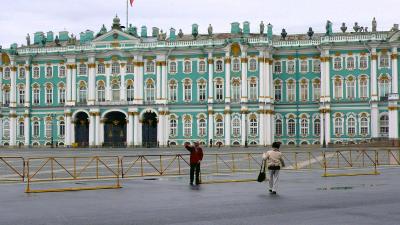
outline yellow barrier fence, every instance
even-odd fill
[[[24,158],[22,157],[0,157],[0,181],[24,181],[25,173],[25,167]]]
[[[120,161],[118,156],[94,156],[92,157],[56,157],[34,158],[28,158],[26,162],[27,173],[26,176],[27,178],[26,193],[51,192],[85,190],[103,189],[120,188]],[[36,182],[42,182],[53,183],[56,181],[94,180],[107,179],[111,178],[116,180],[115,184],[111,185],[87,187],[67,187],[44,189],[36,190],[32,190],[31,185]]]

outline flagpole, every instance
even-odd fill
[[[125,28],[127,31],[128,27],[128,4],[129,0],[127,0],[126,3],[126,28]]]

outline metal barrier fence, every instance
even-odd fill
[[[114,188],[120,188],[120,161],[118,156],[94,156],[92,157],[56,157],[34,158],[28,158],[26,161],[27,174],[26,172],[27,183],[26,190],[27,193],[38,192],[48,192],[80,190],[107,189]],[[116,183],[113,185],[102,186],[66,188],[58,188],[35,190],[31,190],[31,184],[35,182],[49,182],[67,180],[83,180],[106,179],[111,178],[116,179]]]
[[[24,181],[25,173],[25,167],[24,158],[22,157],[0,157],[0,181]]]

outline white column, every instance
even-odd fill
[[[166,61],[163,61],[162,64],[162,69],[161,67],[162,73],[162,89],[161,87],[162,91],[161,97],[162,99],[164,104],[168,103],[167,102],[167,88],[168,84],[167,77],[167,70]]]
[[[273,112],[267,110],[265,115],[265,119],[266,123],[265,122],[266,132],[266,136],[265,145],[269,145],[268,146],[272,145],[272,144],[274,140],[274,136],[273,138],[274,133],[273,120]]]
[[[71,144],[74,143],[75,143],[75,125],[76,121],[72,121],[72,117],[71,119],[72,123],[71,121],[70,137]]]
[[[379,135],[378,129],[379,115],[379,111],[377,102],[371,102],[371,132],[372,138],[377,138]]]
[[[225,108],[225,134],[224,132],[225,138],[225,146],[230,146],[231,144],[231,119],[230,108]]]
[[[12,61],[11,64],[12,65],[11,68],[10,78],[11,82],[10,89],[10,107],[16,107],[16,93],[17,89],[16,84],[16,79],[17,73],[16,75],[17,68],[14,61]]]
[[[3,116],[4,115],[0,114],[0,146],[2,146],[3,134]]]
[[[99,130],[99,146],[102,147],[104,142],[104,120],[100,118],[100,115],[99,117],[99,123],[100,121]]]
[[[156,103],[159,103],[161,99],[161,62],[157,61],[156,64]]]
[[[95,129],[96,131],[95,122],[95,118],[96,112],[89,112],[89,146],[91,147],[95,146]]]
[[[241,77],[241,85],[242,83],[241,90],[242,88],[241,102],[246,102],[248,101],[247,94],[247,88],[248,84],[247,77],[247,64],[248,60],[246,50],[248,49],[245,47],[242,48],[241,65],[241,72],[242,70]]]
[[[105,94],[105,100],[107,101],[111,101],[111,83],[110,79],[111,73],[111,67],[110,63],[106,63],[105,73],[106,77],[106,81]]]
[[[398,57],[397,46],[392,48],[391,62],[392,70],[392,93],[399,93],[398,84]]]
[[[25,112],[24,117],[24,143],[25,147],[29,147],[30,143],[30,120],[29,113],[27,112]]]
[[[10,146],[15,147],[16,145],[16,126],[17,128],[16,119],[17,118],[16,111],[13,109],[11,109],[9,114],[10,122]]]
[[[129,110],[128,114],[128,118],[127,131],[127,146],[129,147],[133,146],[134,140],[134,136],[133,138],[134,133],[133,129],[134,123],[134,112],[130,112]]]
[[[213,84],[214,64],[213,56],[211,51],[209,51],[208,54],[208,103],[213,103],[213,88],[214,90]]]
[[[164,141],[163,145],[166,146],[167,146],[168,141],[169,137],[169,120],[168,122],[169,114],[167,107],[166,110],[165,108],[166,114],[164,118],[164,126],[165,130],[164,135]]]
[[[72,66],[74,65],[69,65],[68,63],[67,67],[66,76],[66,105],[73,105],[71,104],[72,98]]]
[[[399,115],[397,102],[398,100],[398,95],[396,95],[397,99],[389,102],[388,112],[389,120],[389,138],[392,139],[399,139],[399,126],[398,113]]]
[[[0,66],[0,106],[4,105],[3,104],[3,87],[2,89],[3,85],[3,67]],[[1,56],[0,58],[0,65],[1,63]],[[0,136],[0,141],[2,138],[2,136]]]
[[[31,85],[30,82],[31,77],[30,74],[30,69],[29,62],[27,62],[27,64],[25,66],[25,103],[25,107],[29,107],[30,105],[30,95],[31,91],[30,86]]]
[[[231,88],[231,74],[230,76],[231,68],[231,64],[230,53],[229,49],[227,49],[225,55],[225,103],[227,103],[231,102],[231,96],[230,92]],[[225,145],[227,145],[226,143]]]
[[[266,135],[265,133],[265,129],[264,129],[266,125],[265,124],[266,120],[265,119],[265,110],[261,107],[260,106],[259,113],[259,120],[258,118],[259,124],[259,144],[260,146],[264,146],[265,144]]]
[[[371,82],[371,89],[370,87],[371,93],[371,99],[372,101],[376,101],[378,100],[377,83],[377,59],[376,48],[372,48],[371,51],[371,79],[370,84]],[[371,122],[373,122],[372,120]]]
[[[263,50],[260,50],[258,60],[259,66],[258,71],[259,69],[259,102],[263,102],[265,101],[266,93],[266,86],[265,88],[266,80],[266,74],[264,54]],[[264,145],[264,143],[261,144]],[[260,141],[261,143],[261,138]]]
[[[133,130],[134,128],[133,135],[134,135],[133,138],[133,144],[134,146],[138,146],[139,144],[139,114],[138,112],[134,112],[133,115]]]
[[[66,111],[65,114],[65,144],[68,147],[70,147],[72,143],[71,140],[71,125],[72,121],[71,120],[71,112]]]
[[[121,78],[120,89],[120,97],[121,101],[125,101],[127,100],[126,93],[126,86],[125,82],[126,70],[126,63],[121,63],[121,69],[120,74]]]
[[[93,105],[95,104],[96,94],[95,95],[96,91],[96,65],[94,56],[89,58],[88,71],[88,105]]]
[[[325,111],[324,109],[320,109],[320,145],[322,146],[323,144],[325,132]],[[311,122],[310,124],[312,124]]]
[[[268,102],[272,102],[274,98],[273,88],[274,84],[273,77],[273,63],[272,59],[268,59],[265,65],[267,67],[266,70],[266,75],[265,73],[266,81],[266,90],[267,100]],[[271,55],[270,57],[272,57]]]
[[[247,139],[247,128],[246,130],[247,126],[246,127],[247,119],[247,111],[242,109],[241,120],[241,143],[242,141],[241,145],[244,146],[245,146],[245,143]]]
[[[98,147],[102,146],[101,145],[101,140],[100,133],[101,135],[100,116],[100,112],[96,112],[95,117],[95,125],[96,123],[95,128],[96,126],[95,133],[95,145]]]
[[[135,68],[134,66],[135,74],[135,80],[134,84],[135,86],[134,90],[135,98],[135,104],[143,104],[143,68],[144,64],[142,60],[142,56],[135,56]]]
[[[331,134],[330,124],[331,120],[330,122],[331,117],[330,114],[330,110],[326,110],[328,111],[325,114],[325,126],[324,124],[325,128],[325,140],[327,144],[331,142],[331,137],[330,133]]]
[[[213,146],[215,146],[215,141],[213,137],[214,131],[214,117],[213,113],[214,113],[212,109],[208,109],[208,144],[210,144],[210,140],[214,141],[212,142]]]
[[[76,64],[75,63],[72,67],[72,80],[71,89],[72,95],[71,93],[73,103],[71,104],[75,105],[77,100],[76,96],[77,94],[76,80],[77,72],[76,68],[77,68]]]

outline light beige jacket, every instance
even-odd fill
[[[263,153],[263,159],[267,161],[267,167],[272,166],[278,166],[282,167],[286,166],[284,164],[282,153],[278,150],[270,150],[265,153]]]

